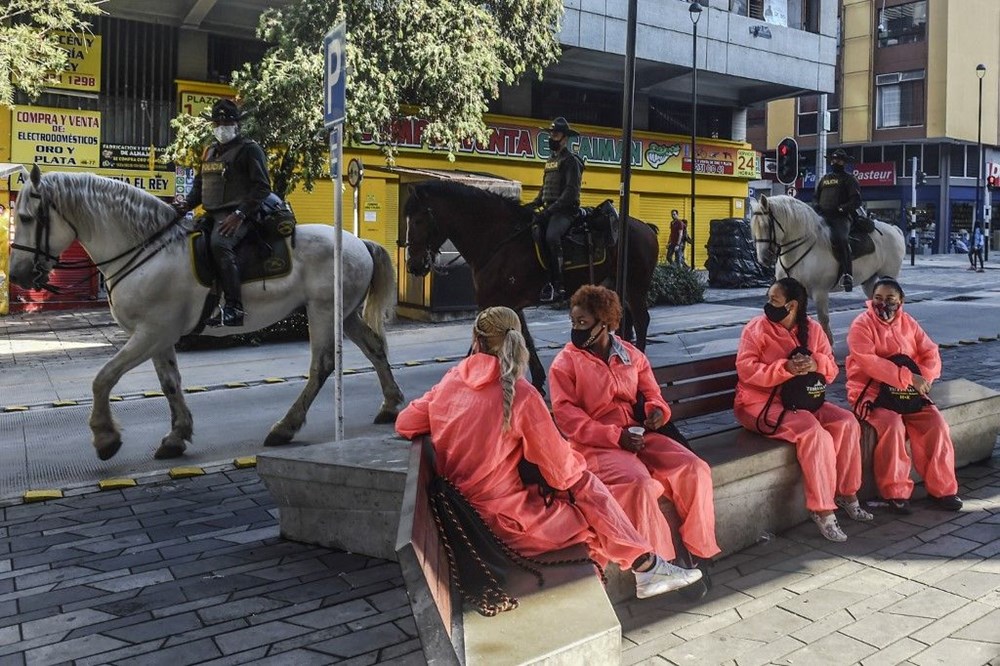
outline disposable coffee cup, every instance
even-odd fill
[[[645,432],[645,428],[641,426],[634,426],[628,428],[628,432],[633,436],[638,437],[642,437]]]

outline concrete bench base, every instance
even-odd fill
[[[384,437],[362,437],[341,442],[280,449],[258,455],[257,471],[274,498],[280,513],[279,521],[282,536],[291,540],[325,546],[395,561],[395,542],[406,476],[410,443],[400,438]]]

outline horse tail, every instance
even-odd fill
[[[363,240],[373,260],[373,273],[364,305],[362,317],[365,322],[380,338],[384,338],[384,324],[392,312],[396,287],[396,276],[389,253],[381,245],[369,240]]]

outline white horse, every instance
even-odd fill
[[[109,460],[121,447],[121,435],[111,415],[109,400],[111,390],[125,373],[151,358],[171,412],[171,428],[154,455],[159,459],[181,456],[192,438],[193,420],[184,398],[173,344],[199,324],[208,289],[198,283],[192,271],[185,226],[169,205],[130,185],[90,174],[40,173],[36,165],[18,197],[15,210],[15,237],[10,264],[10,280],[24,288],[43,287],[60,254],[77,238],[106,278],[114,320],[130,335],[128,341],[98,373],[93,383],[93,406],[89,422],[98,458]],[[271,429],[264,446],[289,443],[304,422],[307,410],[334,367],[334,229],[325,225],[305,225],[297,228],[291,274],[266,281],[266,291],[260,281],[243,286],[247,317],[245,327],[206,329],[205,335],[222,335],[252,331],[274,323],[304,305],[308,316],[311,353],[308,381],[292,407]],[[375,422],[392,422],[404,398],[388,365],[384,323],[393,305],[395,274],[387,251],[379,245],[345,234],[343,238],[344,331],[374,365],[385,396]]]
[[[832,250],[829,228],[823,219],[810,205],[793,197],[780,195],[760,198],[759,202],[752,202],[751,228],[756,244],[758,260],[765,265],[775,264],[776,278],[793,277],[803,285],[816,305],[818,319],[832,344],[833,336],[829,323],[829,292],[843,289],[837,283],[839,275],[838,261]],[[862,283],[865,295],[871,297],[874,283],[881,276],[898,277],[905,252],[905,241],[902,231],[894,225],[876,221],[872,237],[875,247],[874,252],[853,259],[853,275],[856,282]]]

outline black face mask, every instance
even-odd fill
[[[603,329],[603,324],[599,324],[591,329],[571,329],[571,341],[573,345],[582,350],[586,350],[592,346]]]
[[[765,316],[771,321],[775,323],[779,323],[787,317],[789,313],[785,306],[775,306],[768,302],[764,304],[763,308]]]
[[[839,173],[843,173],[845,170],[845,165],[841,163],[833,163],[831,168],[833,172]]]
[[[561,140],[557,140],[549,137],[548,143],[550,151],[554,153],[560,151],[562,144]]]

